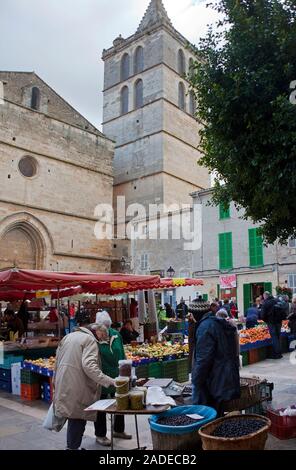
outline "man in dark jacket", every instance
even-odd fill
[[[246,328],[249,329],[249,328],[253,328],[258,325],[259,311],[258,313],[257,305],[255,302],[252,307],[248,308],[248,309],[246,313]]]
[[[179,304],[177,305],[176,310],[177,318],[180,319],[184,320],[186,317],[188,313],[188,307],[183,299],[181,299]]]
[[[223,415],[223,402],[239,398],[240,392],[239,357],[237,343],[237,335],[236,328],[225,319],[215,317],[211,312],[203,316],[197,328],[196,337],[196,344],[192,375],[193,393],[193,404],[210,406],[216,409],[218,415]]]
[[[126,320],[123,325],[120,331],[120,332],[123,342],[124,345],[130,344],[132,341],[136,341],[139,336],[139,333],[135,330],[133,328],[132,321],[130,320]]]
[[[275,298],[268,292],[265,292],[263,295],[264,301],[262,305],[261,313],[261,317],[264,322],[267,323],[268,328],[271,336],[273,353],[271,359],[280,359],[283,357],[281,353],[281,345],[280,341],[281,333],[282,319],[280,315],[276,313],[275,306],[277,302]]]

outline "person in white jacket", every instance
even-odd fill
[[[100,398],[102,386],[107,387],[116,385],[114,379],[104,374],[101,369],[101,362],[99,353],[98,342],[107,338],[108,331],[106,327],[101,325],[93,324],[86,327],[79,327],[72,333],[63,338],[58,348],[56,358],[56,367],[54,381],[54,397],[53,401],[55,413],[58,417],[63,417],[68,419],[67,439],[67,449],[72,450],[77,450],[80,448],[87,421],[96,421],[97,416],[97,412],[90,412],[84,410]]]

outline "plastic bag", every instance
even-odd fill
[[[61,418],[56,416],[54,412],[54,409],[53,404],[51,404],[42,426],[46,429],[51,431],[60,432],[64,426],[67,420],[67,418]]]

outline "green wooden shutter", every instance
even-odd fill
[[[219,216],[220,220],[222,220],[230,218],[230,206],[228,205],[226,206],[222,204],[220,204],[219,207]]]
[[[203,299],[204,301],[208,301],[208,294],[203,294]]]
[[[233,267],[232,243],[232,234],[230,231],[229,233],[225,233],[219,234],[219,266],[220,270],[225,270],[232,269]]]
[[[272,295],[272,283],[268,282],[266,283],[264,283],[264,291],[270,292]]]
[[[258,228],[253,228],[255,229],[249,229],[249,257],[250,267],[255,267],[264,265],[263,260],[263,241],[262,237],[258,232]]]
[[[220,284],[217,284],[217,298],[220,299]]]
[[[244,310],[244,314],[246,314],[247,309],[250,307],[251,303],[251,285],[249,284],[244,284],[243,287],[243,294]]]

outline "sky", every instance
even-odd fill
[[[1,33],[0,50],[0,71],[34,71],[92,123],[101,130],[103,99],[102,93],[104,67],[101,59],[102,51],[111,47],[114,39],[120,34],[125,38],[135,33],[150,0],[0,0],[0,29]],[[197,44],[199,38],[205,35],[208,23],[213,23],[217,18],[216,12],[206,7],[206,0],[162,0],[175,28],[193,43]]]

